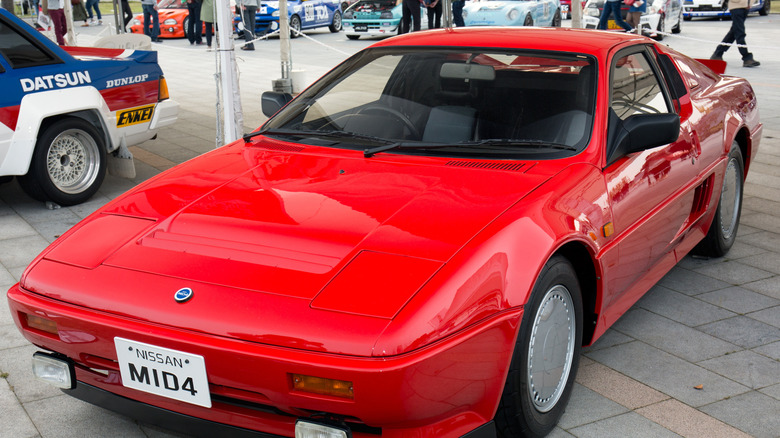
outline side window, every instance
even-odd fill
[[[612,69],[611,94],[611,107],[620,119],[625,119],[636,114],[667,113],[671,112],[670,106],[666,99],[658,78],[647,59],[643,51],[620,57],[614,64]]]
[[[43,46],[36,43],[22,34],[19,29],[0,19],[0,55],[3,56],[13,69],[57,63],[59,60]]]

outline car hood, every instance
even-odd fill
[[[25,286],[57,298],[103,311],[246,340],[337,353],[368,355],[382,330],[425,283],[479,231],[548,177],[533,170],[533,164],[471,161],[388,155],[364,158],[360,152],[310,148],[299,151],[277,151],[288,147],[272,142],[247,147],[239,142],[177,167],[108,205],[54,246],[28,275]],[[81,271],[78,288],[42,283],[45,278],[61,278],[76,266]],[[187,287],[195,292],[186,304],[174,301],[176,290]]]

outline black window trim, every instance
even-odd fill
[[[0,15],[0,23],[8,27],[14,31],[36,48],[43,52],[51,58],[51,61],[22,67],[15,67],[11,61],[4,55],[0,51],[0,57],[14,70],[18,69],[43,66],[59,64],[65,64],[64,60],[48,47],[38,40],[38,39],[31,36],[29,31],[16,23]]]

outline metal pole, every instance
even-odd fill
[[[124,26],[124,12],[122,8],[120,0],[112,0],[114,11],[114,17],[117,33],[118,34],[127,32]]]
[[[223,125],[222,134],[223,138],[217,138],[217,145],[233,142],[243,135],[243,114],[241,104],[238,78],[236,67],[234,47],[232,37],[232,15],[227,1],[215,1],[216,13],[217,35],[218,77],[218,86],[222,92],[217,94],[221,97],[221,105]]]
[[[583,13],[581,1],[579,0],[572,0],[570,7],[570,10],[572,22],[571,28],[582,28],[582,13]]]
[[[443,24],[442,22],[444,28],[452,28],[453,26],[452,4],[452,0],[441,0],[442,2],[443,14],[442,18]]]
[[[287,0],[279,0],[280,26],[280,54],[282,79],[290,79],[290,73],[292,69],[290,35],[290,31]]]

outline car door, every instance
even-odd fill
[[[676,263],[673,252],[674,247],[684,233],[693,214],[693,206],[696,193],[695,181],[699,171],[697,142],[690,134],[688,112],[681,115],[680,137],[675,142],[619,157],[608,157],[608,165],[604,170],[613,216],[614,235],[618,246],[618,260],[607,280],[607,303],[623,299],[626,309],[662,275]],[[654,53],[646,47],[639,46],[618,53],[613,59],[610,69],[610,116],[625,120],[634,115],[677,112]],[[618,129],[621,124],[610,124],[610,129]]]

